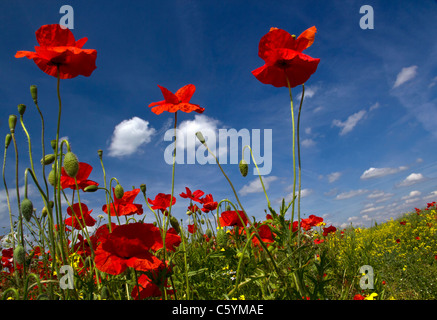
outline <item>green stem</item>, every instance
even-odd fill
[[[298,159],[298,222],[299,220],[298,225],[299,227],[301,218],[300,213],[301,193],[301,166],[300,147],[300,143],[299,139],[300,135],[299,131],[300,125],[300,120],[301,110],[303,102],[305,90],[305,87],[303,83],[302,86],[302,94],[298,113],[297,128],[297,139]],[[300,245],[300,231],[298,234],[298,248]]]

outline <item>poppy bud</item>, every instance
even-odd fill
[[[146,185],[145,184],[141,184],[140,187],[141,190],[144,195],[146,194]]]
[[[205,234],[208,238],[212,238],[212,231],[209,229],[208,228],[205,232]]]
[[[108,299],[109,297],[109,290],[107,286],[103,286],[101,290],[101,298],[104,299]]]
[[[47,207],[43,207],[41,215],[42,219],[43,218],[48,214],[48,210]],[[53,201],[49,201],[49,203],[48,203],[50,208],[53,208],[54,204],[54,202]]]
[[[52,169],[49,174],[48,176],[48,180],[51,185],[54,186],[56,185],[55,176],[55,171],[56,170]]]
[[[178,232],[176,233],[180,233],[180,226],[178,220],[173,216],[171,216],[170,221],[171,226]]]
[[[187,210],[186,214],[190,216],[192,213],[190,210]]]
[[[121,199],[122,198],[124,194],[124,190],[122,186],[119,184],[117,184],[114,190],[115,197],[118,199]]]
[[[247,162],[243,159],[242,159],[239,164],[239,168],[240,172],[244,178],[245,177],[246,177],[248,173],[248,166]]]
[[[53,150],[56,150],[56,139],[53,140],[52,139],[50,143]]]
[[[8,123],[9,121],[9,126],[11,133],[14,133],[16,124],[17,122],[17,116],[15,115],[10,115],[9,118]]]
[[[201,221],[201,224],[203,224],[205,223],[204,219],[201,219],[200,223]]]
[[[64,169],[68,176],[72,177],[72,178],[76,177],[77,173],[79,170],[79,163],[76,155],[70,151],[69,151],[65,154],[64,161]]]
[[[217,231],[216,240],[218,245],[222,247],[226,246],[227,240],[227,235],[224,230],[221,229]]]
[[[31,85],[30,87],[30,91],[32,98],[36,105],[37,101],[37,86],[35,85]]]
[[[45,157],[41,159],[41,164],[44,165],[48,165],[53,163],[55,159],[55,155],[53,154],[47,154],[49,155],[45,155]]]
[[[90,185],[84,188],[85,193],[86,192],[94,192],[98,190],[98,186],[96,185]]]
[[[23,217],[25,218],[27,222],[29,222],[32,216],[33,212],[33,203],[27,198],[25,198],[21,203],[21,209]]]
[[[97,151],[100,159],[101,159],[103,155],[103,151],[100,149]]]
[[[37,296],[37,300],[50,300],[49,296],[47,295],[49,294],[43,293],[42,293]]]
[[[5,148],[7,149],[9,146],[12,138],[11,134],[8,133],[5,138]]]
[[[196,132],[196,135],[199,141],[203,144],[205,144],[205,139],[202,133],[199,131],[200,132]]]
[[[26,109],[26,105],[22,104],[20,104],[17,106],[19,114],[22,116],[24,115]]]
[[[24,264],[25,260],[25,250],[23,246],[21,245],[17,245],[15,249],[13,255],[16,262],[17,263],[21,265]]]

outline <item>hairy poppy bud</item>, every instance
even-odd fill
[[[24,115],[26,109],[26,105],[22,104],[20,104],[17,106],[19,114],[22,116]]]
[[[5,148],[7,149],[9,146],[12,138],[11,134],[8,133],[5,138]]]
[[[41,164],[44,165],[48,165],[53,163],[55,159],[55,155],[53,154],[47,154],[49,155],[45,155],[45,157],[41,159]]]
[[[86,192],[94,192],[98,190],[98,186],[96,185],[90,185],[84,188],[85,193]]]
[[[178,232],[176,233],[180,233],[180,226],[178,220],[173,216],[171,216],[170,221],[171,226]]]
[[[208,228],[205,232],[205,234],[208,238],[212,238],[212,231],[209,229]]]
[[[52,167],[52,169],[49,174],[48,176],[48,180],[51,185],[54,186],[56,185],[55,176],[55,171]],[[59,177],[58,178],[59,180]]]
[[[21,245],[17,245],[15,248],[13,256],[16,262],[17,263],[21,265],[24,264],[25,260],[25,250],[23,246]]]
[[[222,247],[226,246],[227,240],[227,235],[224,230],[221,229],[217,231],[216,238],[217,244]]]
[[[146,194],[146,185],[145,184],[141,184],[140,187],[141,190],[144,195]]]
[[[37,86],[35,85],[31,85],[30,87],[30,91],[32,98],[36,105],[37,101]]]
[[[202,133],[199,131],[200,132],[196,132],[196,135],[199,141],[203,144],[205,144],[205,139]]]
[[[104,299],[108,299],[110,294],[109,291],[108,287],[107,286],[103,286],[101,290],[101,298]]]
[[[64,159],[64,169],[68,176],[72,177],[72,178],[76,177],[77,173],[79,170],[79,163],[76,155],[70,151],[66,153]]]
[[[27,198],[25,198],[21,203],[21,209],[23,217],[25,218],[27,222],[29,222],[32,216],[33,212],[33,203]]]
[[[243,159],[242,159],[239,164],[239,168],[240,172],[244,178],[245,177],[246,177],[248,173],[248,166],[247,162]]]
[[[119,184],[117,184],[114,190],[115,197],[118,199],[121,199],[122,198],[124,194],[124,190],[122,186]]]
[[[14,133],[16,124],[17,122],[17,116],[15,115],[10,115],[9,118],[8,123],[9,121],[9,126],[11,133]]]

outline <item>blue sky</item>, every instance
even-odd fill
[[[58,23],[63,16],[58,9],[68,3],[74,10],[74,34],[77,39],[89,37],[85,48],[97,50],[97,68],[89,78],[83,77],[61,81],[62,104],[61,137],[67,137],[78,159],[95,167],[89,178],[103,185],[103,176],[96,150],[103,149],[107,178],[116,177],[126,190],[147,183],[147,195],[153,199],[158,192],[171,193],[171,166],[164,161],[164,152],[171,142],[164,140],[164,133],[173,126],[173,114],[165,113],[158,116],[150,111],[149,104],[163,99],[158,84],[174,92],[190,82],[198,88],[190,101],[205,108],[203,115],[178,113],[178,128],[188,131],[225,129],[272,130],[272,170],[264,178],[271,203],[277,209],[282,198],[290,199],[292,179],[292,130],[288,89],[261,84],[250,72],[264,64],[257,54],[259,39],[274,26],[297,35],[313,25],[318,29],[314,44],[305,53],[321,60],[316,73],[308,80],[301,118],[302,213],[304,217],[314,214],[339,227],[349,225],[368,226],[375,221],[381,222],[437,200],[437,132],[435,128],[437,117],[437,45],[435,41],[437,5],[436,1],[172,1],[115,2],[99,1],[4,1],[0,3],[1,41],[0,60],[0,130],[4,136],[9,132],[7,121],[9,114],[17,114],[16,106],[22,102],[28,106],[24,120],[32,139],[32,149],[35,161],[39,161],[41,153],[40,139],[41,123],[29,93],[29,85],[38,85],[40,106],[46,122],[46,152],[50,152],[49,141],[55,138],[57,113],[56,79],[41,72],[31,60],[13,58],[17,50],[31,50],[36,45],[35,32],[41,25]],[[216,165],[195,163],[176,165],[175,194],[183,192],[186,186],[213,194],[215,200],[228,199],[235,201],[232,191]],[[223,167],[231,179],[248,214],[258,220],[265,218],[266,200],[255,175],[240,176],[237,165],[226,163]],[[24,169],[29,166],[26,139],[18,123],[17,136],[20,152],[20,187],[24,182]],[[96,217],[105,201],[103,192],[81,196]],[[374,11],[374,29],[360,29],[360,8],[370,4]],[[10,195],[14,204],[14,153],[11,147],[8,151],[6,176]],[[3,183],[0,187],[0,227],[9,229],[9,219]],[[172,213],[178,218],[186,220],[187,201],[179,197]],[[39,213],[41,205],[36,187],[29,187]],[[300,101],[301,87],[295,87],[293,93],[296,109]],[[146,209],[146,221],[154,221],[154,215]],[[140,193],[136,202],[146,206]]]

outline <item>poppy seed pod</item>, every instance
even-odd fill
[[[17,107],[19,113],[22,117],[24,114],[26,109],[26,105],[22,104],[19,104]]]
[[[65,154],[64,161],[64,169],[68,176],[72,177],[72,178],[76,177],[77,174],[79,170],[79,163],[78,159],[76,155],[70,151],[69,151]]]
[[[8,133],[5,138],[5,148],[7,149],[9,146],[12,139],[12,138],[11,134]]]
[[[244,178],[245,177],[246,177],[248,173],[248,166],[247,162],[243,159],[242,159],[239,164],[239,168],[240,172]]]
[[[55,155],[53,154],[47,154],[49,155],[45,155],[45,157],[40,160],[42,161],[40,161],[42,165],[48,165],[53,163],[55,159]]]
[[[140,187],[141,190],[144,195],[146,194],[146,185],[145,184],[141,184]]]
[[[15,115],[10,115],[8,120],[9,126],[11,133],[14,133],[17,121],[17,116]]]
[[[102,158],[103,154],[103,150],[100,149],[96,152],[98,152],[99,158]]]
[[[15,248],[13,256],[17,264],[23,265],[25,261],[25,250],[23,246],[21,245],[19,245]]]
[[[35,85],[31,85],[30,87],[30,91],[32,98],[35,103],[37,103],[37,86]]]
[[[25,218],[27,222],[29,222],[32,216],[33,212],[33,203],[27,198],[25,198],[21,203],[21,209],[23,217]]]
[[[123,188],[120,184],[117,184],[114,190],[115,197],[118,199],[124,198],[123,197],[124,193],[124,189]]]

